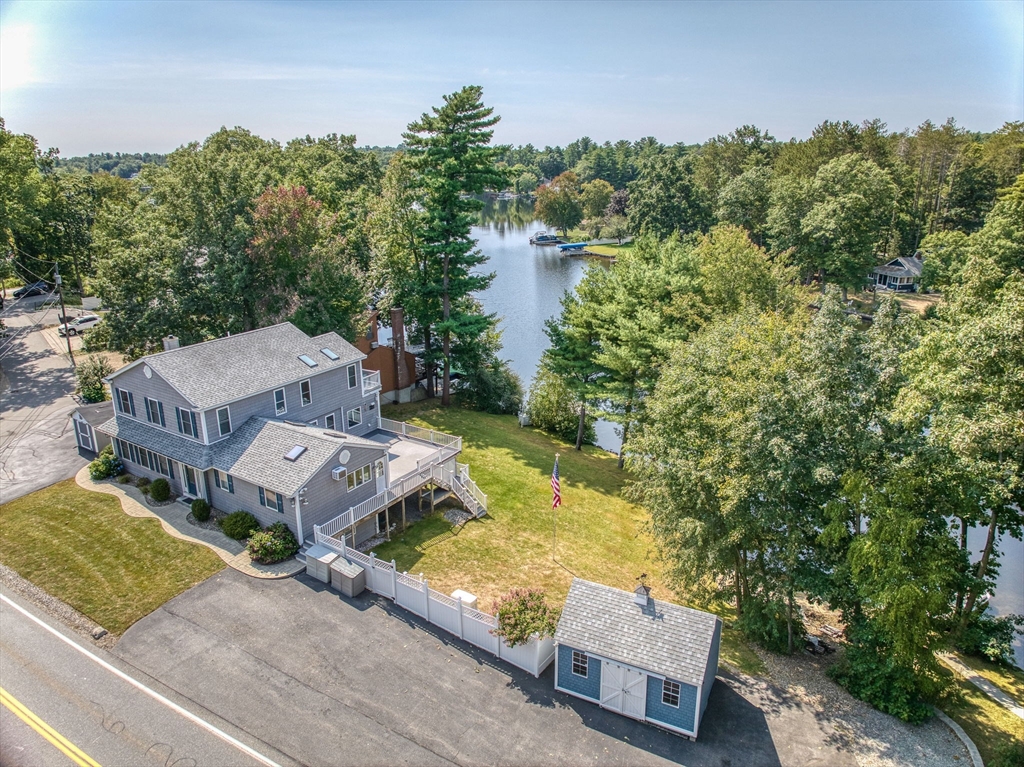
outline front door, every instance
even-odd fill
[[[378,459],[375,466],[376,484],[376,492],[378,495],[384,492],[387,488],[387,481],[385,469],[385,461],[382,459]]]
[[[646,689],[647,675],[639,671],[608,661],[603,661],[601,673],[601,706],[632,718],[643,720],[646,712]]]
[[[198,493],[197,478],[195,470],[192,467],[185,465],[184,470],[184,474],[187,491],[188,494],[193,497],[198,497]]]
[[[88,423],[76,420],[75,422],[79,437],[79,443],[82,448],[91,452],[95,452],[92,440],[91,429]]]

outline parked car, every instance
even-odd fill
[[[45,281],[40,281],[26,285],[14,291],[13,296],[17,299],[24,297],[47,294],[52,291],[50,287]]]
[[[102,318],[96,315],[89,315],[81,316],[67,323],[67,325],[60,325],[57,332],[62,336],[66,334],[73,336],[81,333],[96,326],[100,322]]]

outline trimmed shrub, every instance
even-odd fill
[[[210,518],[211,510],[210,504],[205,499],[195,499],[191,505],[191,512],[196,521],[201,522],[205,522]]]
[[[131,483],[132,477],[128,474],[121,474],[117,479],[118,483],[123,485]]]
[[[148,494],[148,489],[151,484],[151,479],[145,476],[137,478],[136,483],[135,482],[137,488],[145,494]]]
[[[150,495],[153,500],[157,502],[162,502],[166,501],[170,498],[171,492],[169,482],[163,478],[159,478],[153,481],[149,487],[150,491]]]
[[[225,535],[236,540],[241,540],[247,538],[253,533],[259,531],[261,527],[257,519],[251,513],[240,510],[227,515],[220,523],[221,529]]]
[[[495,635],[503,638],[510,647],[527,643],[535,633],[542,637],[553,636],[557,623],[559,611],[547,605],[544,591],[539,589],[513,589],[496,601],[495,606],[498,622],[498,627],[491,632]]]
[[[97,458],[89,464],[90,477],[94,480],[101,480],[120,475],[124,472],[124,467],[120,459],[114,455],[112,446],[108,445],[101,452]]]
[[[283,522],[277,522],[264,530],[253,534],[249,539],[247,550],[254,561],[265,564],[271,564],[282,561],[298,552],[299,545],[294,535]]]

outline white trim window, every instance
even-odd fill
[[[284,415],[287,411],[286,396],[284,387],[274,390],[275,409],[276,415]]]
[[[309,378],[300,382],[300,402],[303,407],[312,404],[311,389],[311,384]]]
[[[346,412],[347,427],[350,428],[360,425],[362,422],[361,407],[357,407]]]
[[[176,406],[175,409],[178,429],[181,434],[197,439],[199,438],[199,434],[196,416],[194,411],[182,409]]]
[[[587,654],[576,650],[572,650],[572,672],[574,675],[586,678],[588,677],[588,658]]]
[[[283,514],[284,512],[283,496],[279,493],[262,487],[258,487],[260,505]]]
[[[336,430],[335,415],[332,413],[325,416],[325,428],[331,430]]]
[[[372,480],[372,468],[370,463],[364,466],[349,472],[347,476],[347,485],[349,490],[353,490],[362,485]]]
[[[216,411],[219,432],[220,436],[225,436],[231,433],[232,430],[229,407],[226,406]]]
[[[680,700],[680,683],[665,679],[663,680],[662,703],[665,705],[678,708]]]
[[[124,414],[136,417],[136,412],[134,404],[133,393],[125,390],[116,389],[119,411]]]
[[[144,404],[147,420],[151,423],[157,424],[163,427],[166,427],[164,412],[162,402],[144,397]]]
[[[216,487],[229,493],[234,494],[233,476],[219,470],[214,469],[214,478]]]
[[[349,365],[347,369],[348,387],[351,389],[356,387],[358,380],[357,369],[357,365]]]

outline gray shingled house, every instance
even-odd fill
[[[873,282],[877,289],[890,290],[898,292],[915,292],[922,274],[923,262],[919,251],[910,257],[898,257],[880,266],[874,268],[872,275]]]
[[[181,500],[203,498],[222,511],[249,510],[264,525],[283,520],[302,541],[311,540],[317,531],[341,538],[354,547],[386,527],[391,506],[430,484],[451,490],[473,515],[486,513],[486,498],[470,480],[467,467],[456,462],[462,439],[380,417],[380,373],[363,369],[364,354],[334,332],[310,337],[288,322],[180,348],[174,338],[165,339],[165,351],[139,359],[109,376],[115,416],[96,428],[110,437],[130,473],[151,478],[166,477]]]
[[[695,740],[717,671],[722,622],[716,615],[650,598],[648,589],[642,585],[633,593],[576,578],[572,584],[556,630],[555,688],[626,716],[646,721]]]

